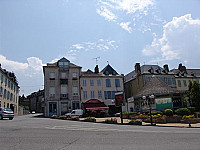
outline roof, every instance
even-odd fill
[[[144,65],[140,67],[141,71],[141,74],[149,74],[160,75],[158,74],[162,75],[169,74],[173,75],[173,73],[171,72],[166,72],[166,70],[158,65]],[[125,75],[125,82],[127,82],[136,78],[136,72],[135,70],[129,73],[130,74]]]
[[[176,78],[177,77],[200,77],[200,69],[186,69],[186,71],[181,71],[178,69],[173,69],[169,71],[172,72],[173,72]]]
[[[149,81],[135,97],[141,97],[145,95],[145,96],[153,94],[156,95],[164,95],[168,94],[177,93],[177,90],[170,87],[158,78],[156,77],[151,77],[151,79]]]
[[[108,64],[101,72],[106,75],[118,75],[118,73]]]
[[[108,109],[108,108],[104,103],[99,100],[95,99],[91,99],[91,100],[86,101],[88,102],[82,103],[82,104],[84,108],[88,110],[91,110],[94,109],[92,110],[97,109]]]

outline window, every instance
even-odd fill
[[[183,83],[186,88],[187,84],[186,80],[183,80]]]
[[[73,72],[72,74],[72,78],[77,78],[77,72]]]
[[[9,79],[8,81],[8,88],[12,87],[11,86],[10,84],[11,84]]]
[[[50,92],[49,90],[50,96],[51,97],[55,97],[55,87],[51,87],[49,88]]]
[[[61,98],[67,98],[68,97],[67,90],[67,86],[61,86]]]
[[[106,87],[111,87],[111,80],[110,79],[106,79]]]
[[[10,97],[11,102],[13,99],[13,94],[11,92]]]
[[[50,72],[50,79],[55,79],[55,72]]]
[[[79,101],[73,101],[72,104],[72,109],[75,110],[76,109],[80,109],[80,106]]]
[[[106,99],[115,99],[115,91],[104,91],[105,100]]]
[[[83,91],[83,98],[86,99],[87,99],[87,91]]]
[[[0,108],[1,106],[1,100],[0,102]]]
[[[90,80],[90,86],[94,86],[94,80]]]
[[[94,99],[95,98],[95,94],[94,91],[91,91],[91,99]]]
[[[98,79],[97,81],[97,85],[100,86],[101,86],[101,80]]]
[[[73,96],[78,96],[78,88],[79,87],[75,86],[73,88],[72,86]]]
[[[7,100],[11,99],[10,98],[10,93],[11,92],[7,91]]]
[[[2,73],[1,76],[1,83],[3,83],[4,77]]]
[[[59,62],[59,64],[58,64],[60,68],[68,68],[69,66],[69,62]]]
[[[13,90],[13,83],[11,83],[11,90]]]
[[[5,88],[4,91],[4,96],[2,97],[6,98],[6,96],[7,92]]]
[[[85,78],[83,81],[83,86],[86,86],[87,84]]]
[[[65,72],[61,72],[61,79],[66,79],[67,78],[67,74]]]
[[[5,86],[7,86],[7,78],[5,76]]]
[[[98,99],[102,99],[102,91],[100,90],[98,90]]]
[[[181,82],[182,81],[178,80],[178,86],[181,87]]]
[[[120,80],[119,79],[115,79],[115,87],[120,87]]]
[[[3,95],[3,87],[0,87],[0,97],[4,96]]]

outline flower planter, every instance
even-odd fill
[[[195,119],[191,119],[181,120],[181,123],[190,124],[188,123],[193,124],[198,123],[200,121],[198,119],[194,118]]]
[[[179,116],[176,116],[178,117],[167,117],[166,120],[167,123],[180,123],[181,122],[181,118],[183,117]]]

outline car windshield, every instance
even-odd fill
[[[5,111],[12,111],[12,110],[7,108],[5,109],[3,110]]]

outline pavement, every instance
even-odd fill
[[[156,126],[161,127],[172,127],[187,128],[200,128],[200,123],[193,124],[192,123],[190,127],[189,124],[181,123],[172,123],[160,124],[156,123]],[[115,119],[113,118],[117,119],[117,121],[120,125],[121,121],[121,118],[119,117],[107,117],[105,118],[96,118],[96,122],[98,123],[102,123],[103,122],[107,119],[111,119],[111,118]],[[126,124],[131,120],[129,119],[123,119],[123,123]],[[145,126],[151,125],[150,123],[142,122],[142,125]],[[80,118],[80,120],[84,120],[84,118]]]

